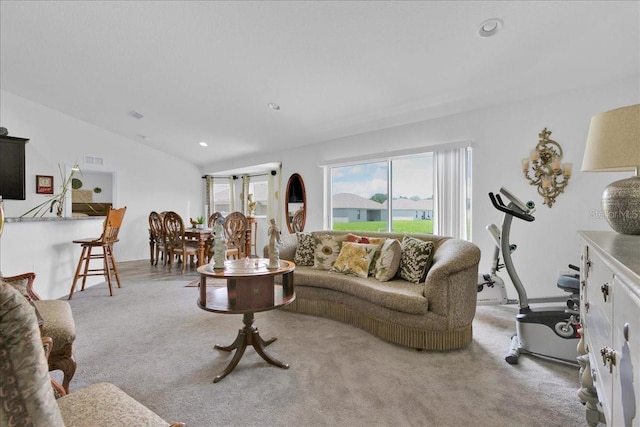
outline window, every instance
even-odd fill
[[[256,203],[254,215],[260,217],[264,217],[267,215],[268,195],[268,183],[265,177],[259,177],[257,178],[252,178],[249,184],[249,193],[252,194]]]
[[[332,229],[339,230],[386,231],[388,227],[387,218],[388,174],[389,167],[388,162],[363,163],[346,166],[331,167],[331,195]]]
[[[402,233],[432,233],[470,239],[470,223],[471,147],[458,145],[453,147],[444,146],[432,151],[404,153],[373,161],[351,161],[347,164],[325,166],[331,172],[326,174],[330,181],[329,229],[338,230],[369,231],[392,231]]]
[[[230,187],[229,183],[220,183],[214,182],[212,186],[213,198],[213,205],[212,212],[220,212],[224,216],[231,212],[231,206]]]

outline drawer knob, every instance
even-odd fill
[[[604,302],[607,302],[607,298],[609,294],[609,287],[608,283],[606,283],[601,286],[601,291],[603,295]]]
[[[626,322],[623,327],[623,335],[626,342],[630,341],[629,340],[629,332],[630,326],[628,322]]]

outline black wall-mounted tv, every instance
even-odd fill
[[[4,199],[25,200],[26,196],[25,179],[25,144],[30,140],[23,138],[4,136],[0,136],[0,195]]]

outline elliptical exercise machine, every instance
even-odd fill
[[[478,285],[478,293],[485,286],[499,290],[500,296],[494,300],[495,305],[513,303],[517,301],[507,299],[503,281],[495,274],[502,266],[499,262],[499,253],[502,252],[506,269],[518,295],[519,311],[516,318],[516,334],[512,338],[508,354],[504,359],[510,364],[517,364],[521,352],[533,354],[576,364],[577,353],[579,317],[579,288],[577,275],[562,275],[558,280],[558,287],[571,294],[565,306],[530,307],[529,302],[542,302],[563,301],[563,298],[542,298],[534,300],[528,299],[526,291],[514,267],[511,254],[517,247],[509,242],[511,222],[514,217],[531,223],[535,218],[531,215],[535,209],[535,204],[530,201],[525,204],[504,187],[499,191],[511,202],[506,206],[499,194],[489,193],[489,197],[494,207],[505,214],[501,229],[492,224],[486,228],[493,238],[497,248],[494,254],[494,264],[490,274],[481,275],[483,280]]]

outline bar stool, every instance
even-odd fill
[[[85,239],[74,240],[73,243],[81,244],[82,250],[68,299],[71,300],[75,289],[77,280],[82,277],[82,285],[80,291],[84,290],[87,276],[104,275],[107,281],[109,288],[110,296],[113,296],[111,277],[111,271],[115,273],[118,288],[121,287],[116,261],[113,252],[113,244],[118,241],[118,234],[122,223],[126,208],[114,209],[110,207],[104,222],[104,227],[102,235],[96,239],[89,238]],[[91,259],[103,259],[102,268],[89,268]],[[101,253],[92,254],[92,248],[102,248]]]

